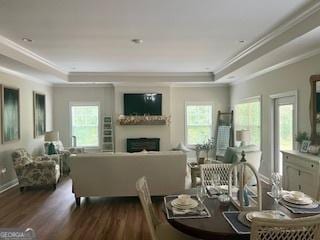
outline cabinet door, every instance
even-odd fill
[[[314,198],[317,198],[317,190],[316,185],[314,181],[314,175],[310,172],[302,170],[298,173],[300,173],[300,177],[301,191],[310,196]]]
[[[293,166],[289,164],[285,164],[285,185],[287,185],[283,187],[287,188],[285,190],[293,191],[297,191],[301,190],[300,179],[299,174],[299,170],[297,169]]]

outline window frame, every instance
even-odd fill
[[[190,147],[194,147],[197,145],[195,144],[189,144],[188,141],[188,133],[187,116],[187,107],[190,106],[203,106],[210,105],[212,109],[212,113],[211,119],[212,117],[211,128],[211,137],[214,137],[214,103],[209,101],[187,101],[186,103],[185,101],[185,106],[184,113],[185,111],[184,128],[184,135],[185,139],[184,142],[186,146]]]
[[[236,105],[249,103],[258,102],[259,102],[260,108],[260,145],[258,146],[261,151],[263,143],[262,132],[262,123],[263,119],[262,102],[262,96],[260,95],[256,96],[241,99],[235,103],[233,104],[234,118],[234,141],[237,142],[235,138],[236,138],[236,133],[237,129],[236,128],[236,120],[237,114],[236,109]]]
[[[101,133],[102,129],[101,124],[101,111],[100,102],[90,101],[86,102],[78,101],[72,101],[74,102],[69,102],[69,141],[69,146],[73,145],[72,144],[72,107],[77,106],[97,106],[98,108],[98,146],[80,146],[87,149],[100,149],[101,147]]]

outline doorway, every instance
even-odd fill
[[[281,151],[295,150],[295,136],[297,132],[297,95],[296,93],[292,95],[284,94],[283,96],[279,95],[273,98],[273,110],[274,122],[273,126],[274,138],[274,172],[279,172],[282,176],[283,170],[283,162],[282,155]]]

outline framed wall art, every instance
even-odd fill
[[[20,140],[20,93],[18,88],[9,87],[7,86],[1,85],[1,131],[2,143],[6,143]]]
[[[33,106],[34,132],[34,137],[36,138],[44,135],[46,131],[46,99],[45,95],[37,92],[33,92]]]

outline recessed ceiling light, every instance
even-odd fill
[[[132,39],[131,41],[136,44],[139,44],[143,43],[143,40],[141,39]]]
[[[25,42],[32,42],[34,40],[27,38],[23,38],[21,39]]]

